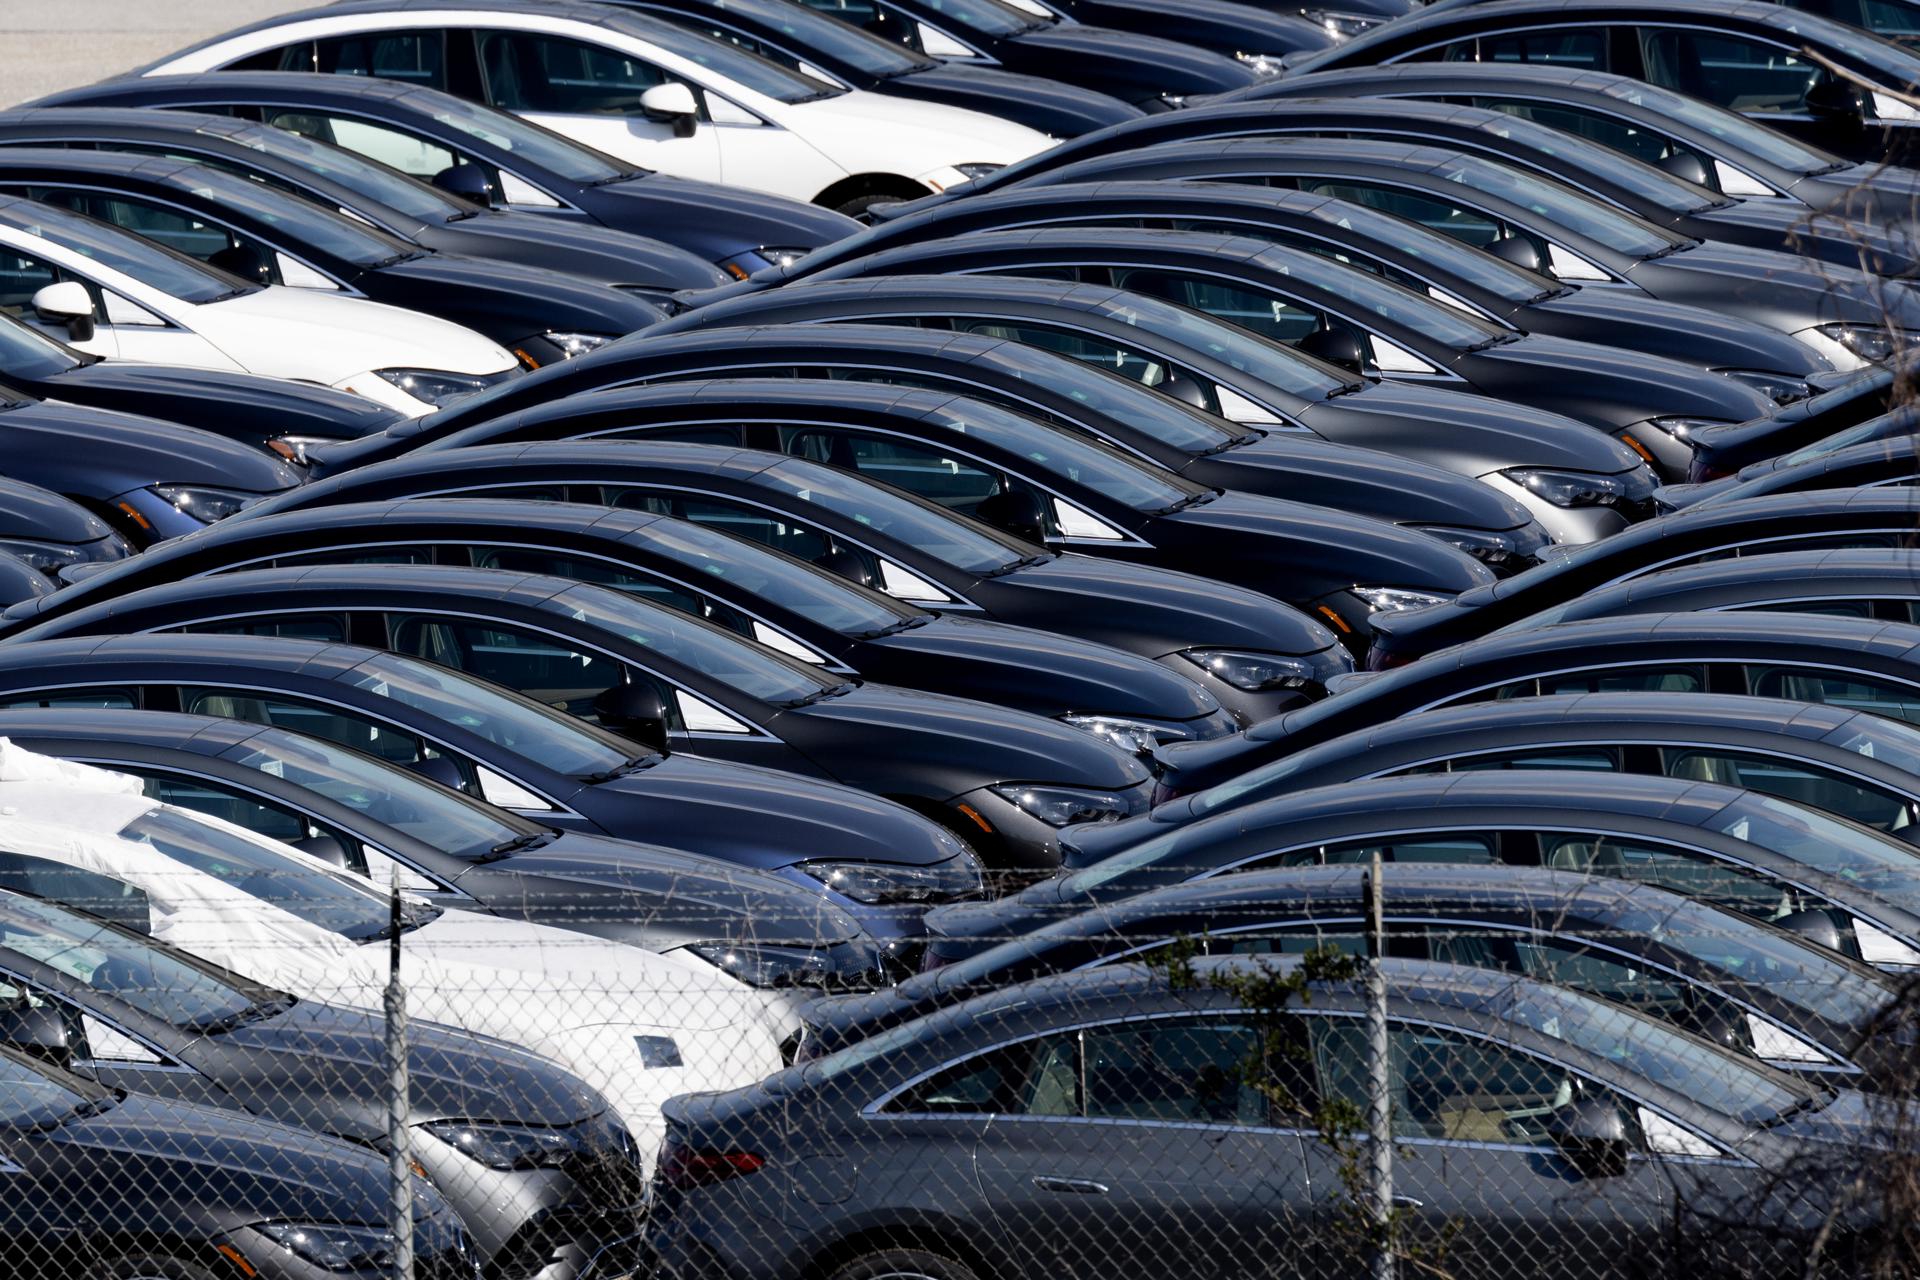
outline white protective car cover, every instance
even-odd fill
[[[779,1068],[784,1006],[700,961],[659,954],[560,929],[461,911],[450,911],[403,936],[403,973],[410,1014],[516,1042],[548,1055],[602,1091],[621,1113],[650,1162],[662,1133],[659,1105],[675,1094],[748,1084]],[[208,816],[145,798],[136,778],[36,755],[0,738],[0,847],[110,876],[148,894],[153,935],[268,985],[332,1003],[379,1010],[387,980],[387,942],[361,943],[316,925],[118,832],[153,810],[167,810],[288,859],[291,871],[326,873],[377,904],[380,895],[363,881],[301,852]]]

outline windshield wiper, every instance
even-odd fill
[[[819,689],[795,699],[789,700],[780,704],[783,708],[790,709],[812,705],[826,699],[844,695],[857,687],[853,681],[847,681]]]
[[[1046,554],[1015,560],[983,573],[982,578],[997,578],[1017,571],[1023,568],[1032,567],[1050,562],[1054,557],[1050,554]]]
[[[183,1029],[202,1035],[217,1035],[231,1030],[241,1025],[266,1019],[284,1012],[292,1007],[296,1001],[292,995],[281,994],[249,1005],[233,1013],[186,1024]]]
[[[592,785],[612,780],[651,767],[659,761],[661,757],[657,752],[649,755],[632,757],[621,764],[608,769],[580,776],[577,780],[588,785]]]
[[[1512,333],[1504,333],[1495,335],[1484,340],[1461,349],[1463,353],[1474,353],[1509,344],[1519,340],[1520,335]]]
[[[852,638],[863,641],[875,639],[900,633],[904,631],[926,625],[932,620],[927,614],[902,618],[885,626],[855,633]]]
[[[1185,497],[1169,505],[1146,513],[1155,516],[1162,516],[1170,514],[1212,501],[1217,495],[1216,491],[1204,490]]]
[[[1697,247],[1703,242],[1696,239],[1674,243],[1643,257],[1640,261],[1651,261],[1667,257],[1677,253]]]
[[[513,838],[495,845],[484,855],[473,860],[478,864],[495,861],[508,857],[515,853],[543,845],[555,838],[557,833],[544,830]]]
[[[1252,444],[1264,438],[1264,433],[1254,431],[1227,439],[1221,443],[1201,451],[1194,456],[1201,457],[1214,456],[1234,449]]]

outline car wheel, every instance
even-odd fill
[[[96,1267],[87,1270],[92,1280],[218,1280],[212,1271],[195,1263],[172,1257],[142,1251],[105,1257]]]
[[[873,205],[913,198],[889,193],[869,193],[855,197],[837,206],[835,211],[847,216],[857,218]]]
[[[977,1273],[961,1262],[919,1249],[891,1249],[863,1255],[846,1262],[830,1274],[830,1280],[978,1280]]]

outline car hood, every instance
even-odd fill
[[[1173,826],[1181,825],[1191,817],[1192,796],[1184,796],[1156,806],[1145,813],[1133,815],[1115,822],[1084,824],[1062,830],[1060,841],[1064,867],[1083,868],[1130,847]]]
[[[275,286],[264,288],[202,307],[199,314],[209,321],[201,330],[204,336],[249,371],[274,376],[338,382],[377,368],[423,368],[476,375],[495,374],[517,366],[507,349],[473,331],[447,321],[362,299]]]
[[[409,305],[431,312],[442,310],[461,315],[463,324],[512,340],[550,331],[586,332],[620,336],[663,320],[665,311],[644,299],[576,275],[507,263],[431,253],[379,269],[381,276],[399,286]]]
[[[1103,645],[1025,628],[964,618],[938,617],[920,625],[863,644],[860,668],[873,679],[898,683],[894,675],[881,670],[895,659],[901,667],[941,671],[942,681],[972,697],[1004,705],[1091,711],[1183,721],[1222,713],[1212,693],[1155,661]]]
[[[1767,200],[1741,200],[1726,207],[1702,211],[1694,216],[1702,234],[1712,234],[1707,228],[1717,225],[1763,232],[1778,239],[1781,244],[1807,246],[1803,251],[1813,254],[1820,242],[1844,255],[1834,261],[1887,275],[1908,273],[1915,263],[1911,233],[1831,216],[1810,218],[1806,210]]]
[[[1709,242],[1675,254],[1638,263],[1625,273],[1629,280],[1658,293],[1670,282],[1699,291],[1699,297],[1724,302],[1730,309],[1789,331],[1812,324],[1843,322],[1881,324],[1890,319],[1908,328],[1920,329],[1920,296],[1902,284],[1879,281],[1861,272],[1831,264],[1772,251]]]
[[[717,262],[741,252],[763,246],[813,249],[858,232],[861,224],[841,214],[815,205],[749,190],[656,173],[590,188],[595,215],[612,226],[645,236],[658,227],[684,227],[690,229],[678,243],[700,244],[699,252]]]
[[[1045,131],[1059,137],[1072,137],[1143,115],[1138,109],[1112,96],[1058,81],[986,67],[942,64],[884,82],[880,92],[894,91],[992,114],[1005,110],[1032,109],[1044,114],[1050,125]]]
[[[726,284],[731,278],[716,265],[686,250],[644,235],[525,212],[492,211],[451,225],[463,235],[518,245],[531,245],[565,263],[564,269],[602,283],[666,290],[704,288]]]
[[[28,538],[74,546],[112,539],[124,549],[126,545],[103,520],[72,501],[37,486],[14,482],[0,482],[0,538]],[[109,554],[102,558],[120,558]]]
[[[1796,1113],[1768,1131],[1775,1136],[1796,1140],[1854,1147],[1891,1145],[1896,1136],[1889,1132],[1889,1125],[1896,1120],[1896,1108],[1901,1104],[1886,1098],[1874,1097],[1857,1090],[1839,1090],[1825,1106]],[[1909,1116],[1902,1127],[1910,1130],[1915,1118]]]
[[[286,434],[348,439],[376,435],[404,419],[397,411],[334,388],[248,374],[102,359],[62,373],[39,387],[50,397],[90,406],[146,415],[252,441]]]
[[[1310,405],[1298,415],[1303,423],[1328,440],[1393,452],[1409,452],[1475,477],[1513,467],[1545,467],[1611,474],[1633,469],[1642,460],[1625,445],[1563,415],[1469,393],[1382,382],[1368,385],[1364,390]]]
[[[304,477],[274,456],[205,431],[128,414],[46,402],[0,412],[0,474],[65,494],[102,500],[157,483],[201,484],[259,494],[274,493],[297,486]]]
[[[1806,346],[1782,333],[1737,316],[1699,307],[1662,301],[1627,291],[1582,287],[1570,293],[1525,306],[1513,318],[1523,329],[1536,322],[1539,313],[1579,318],[1596,324],[1595,339],[1638,350],[1660,349],[1674,359],[1711,368],[1755,369],[1803,376],[1826,369],[1825,363]]]
[[[1060,889],[1065,877],[1057,876],[1030,886],[1015,895],[998,899],[945,904],[925,914],[924,921],[932,951],[938,959],[947,963],[978,953],[1011,938],[1020,937],[1052,921],[1074,915],[1093,904],[1086,901],[1064,902]]]
[[[1776,407],[1772,400],[1747,384],[1672,359],[1592,343],[1540,336],[1528,336],[1462,357],[1461,366],[1470,367],[1476,384],[1496,392],[1527,396],[1537,404],[1566,406],[1561,411],[1604,426],[1625,427],[1654,416],[1688,416],[1738,422],[1765,416]]]
[[[1257,77],[1253,70],[1223,56],[1189,45],[1139,34],[1080,24],[1059,24],[1019,35],[1011,42],[1032,59],[1028,65],[1037,71],[1042,65],[1071,66],[1077,79],[1106,72],[1122,75],[1136,82],[1137,90],[1150,86],[1167,95],[1190,95],[1219,92],[1254,83]]]
[[[869,785],[864,779],[890,776],[907,764],[923,772],[990,776],[990,780],[1061,784],[1122,791],[1144,783],[1150,775],[1142,762],[1088,733],[1059,722],[966,699],[868,684],[808,705],[781,712],[770,722],[773,729],[830,773],[854,785]],[[955,784],[950,795],[962,794],[969,786]]]
[[[706,760],[676,752],[646,769],[583,788],[569,802],[611,835],[663,844],[762,869],[776,869],[812,859],[930,863],[944,862],[962,852],[960,842],[943,828],[900,805],[877,796],[781,770]]]
[[[878,169],[916,176],[944,166],[974,163],[1007,164],[1045,149],[1053,140],[1036,130],[981,113],[939,104],[854,90],[792,107],[793,126],[809,145],[852,174]]]

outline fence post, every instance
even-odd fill
[[[1366,1041],[1368,1160],[1366,1183],[1366,1207],[1375,1236],[1369,1270],[1371,1280],[1393,1280],[1396,1262],[1392,1236],[1393,1185],[1393,1156],[1387,992],[1384,970],[1384,920],[1381,855],[1376,849],[1363,882],[1366,917]]]
[[[386,1057],[389,1073],[388,1126],[390,1181],[390,1228],[394,1237],[392,1280],[412,1280],[414,1267],[413,1224],[413,1158],[411,1153],[406,1001],[401,971],[403,911],[400,870],[396,862],[390,886],[389,980],[384,995]]]

